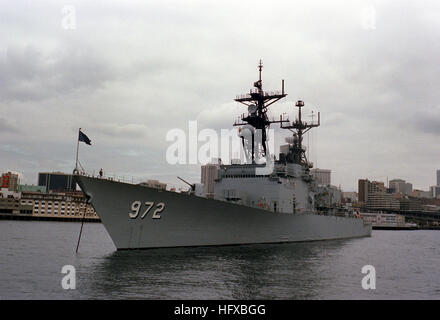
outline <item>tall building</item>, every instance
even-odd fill
[[[67,174],[60,172],[41,172],[38,176],[38,185],[46,187],[47,191],[70,192],[76,191],[76,184],[72,174]]]
[[[434,186],[431,186],[430,189],[430,196],[433,198],[439,198],[440,200],[440,169],[436,171],[437,181],[435,182],[438,183]]]
[[[204,186],[204,190],[207,197],[213,197],[214,195],[214,189],[215,181],[218,177],[218,173],[219,165],[217,164],[207,164],[201,166],[201,182]]]
[[[430,189],[430,193],[432,198],[440,198],[440,186],[431,186]]]
[[[319,186],[320,185],[330,185],[331,183],[331,171],[332,170],[315,168],[316,169],[312,169],[311,172],[312,175],[316,180]]]
[[[392,189],[393,193],[401,193],[407,195],[411,194],[412,190],[412,185],[411,183],[407,183],[405,180],[399,179],[394,179],[390,181],[389,184],[390,189]]]
[[[358,192],[359,202],[362,202],[364,206],[368,209],[376,210],[383,209],[394,209],[398,210],[400,206],[399,201],[392,196],[392,195],[387,193],[387,189],[384,184],[384,182],[374,181],[371,182],[367,179],[358,179]]]
[[[359,179],[358,182],[358,201],[364,203],[368,200],[368,194],[369,184],[369,180],[367,179]]]
[[[19,175],[11,172],[7,172],[2,174],[0,182],[0,186],[1,188],[5,188],[11,191],[17,192],[19,183]]]
[[[372,193],[386,193],[386,188],[384,184],[384,182],[373,181],[369,184],[368,189],[368,193],[369,195]]]

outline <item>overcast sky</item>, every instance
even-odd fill
[[[357,178],[384,181],[400,177],[425,190],[435,183],[435,170],[440,168],[440,89],[440,1],[206,1],[106,1],[0,1],[0,170],[21,172],[24,182],[36,184],[38,171],[72,171],[74,167],[78,127],[92,139],[92,146],[80,145],[80,161],[88,172],[102,168],[105,172],[138,179],[155,178],[178,185],[177,174],[195,182],[200,179],[200,165],[173,166],[166,163],[165,153],[170,143],[165,140],[166,132],[174,127],[188,131],[188,121],[197,120],[200,128],[228,129],[245,107],[233,101],[237,93],[246,93],[258,78],[257,66],[259,59],[263,59],[263,85],[266,90],[279,89],[283,78],[288,96],[280,103],[271,106],[270,115],[275,117],[284,112],[294,115],[293,103],[300,98],[306,102],[305,116],[312,110],[321,112],[321,125],[309,138],[311,159],[318,167],[332,170],[332,184],[341,185],[345,192],[357,190]],[[287,133],[276,129],[278,145]]]

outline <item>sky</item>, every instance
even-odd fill
[[[311,110],[321,113],[321,126],[304,139],[309,148],[309,157],[316,167],[332,170],[332,183],[346,191],[356,191],[358,178],[383,181],[399,178],[412,182],[414,188],[426,190],[435,183],[435,171],[440,168],[440,89],[440,1],[356,1],[115,1],[0,1],[0,170],[20,172],[22,183],[36,184],[39,171],[73,172],[79,127],[93,141],[91,146],[80,143],[79,158],[85,170],[91,174],[103,168],[105,173],[135,180],[158,179],[180,187],[177,175],[193,182],[200,181],[200,164],[172,165],[166,161],[166,151],[171,143],[165,139],[168,131],[179,128],[187,132],[189,121],[197,121],[198,128],[229,129],[246,107],[233,101],[237,94],[246,93],[258,78],[257,63],[263,61],[263,87],[267,90],[280,90],[283,78],[288,96],[270,107],[269,116],[277,117],[284,112],[293,120],[296,110],[293,105],[299,98],[305,102],[304,115],[310,119]],[[277,147],[289,133],[274,126]]]

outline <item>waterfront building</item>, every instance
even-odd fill
[[[18,187],[18,192],[28,191],[33,192],[37,192],[46,193],[47,191],[45,186],[27,185],[26,184],[24,185],[19,184]]]
[[[421,199],[410,197],[406,197],[399,200],[400,204],[400,210],[403,211],[421,211],[422,209],[422,203]]]
[[[400,205],[399,200],[395,199],[392,195],[383,191],[381,192],[373,192],[368,194],[368,199],[366,204],[366,208],[372,210],[398,210],[400,209]]]
[[[359,179],[358,182],[358,201],[363,203],[365,204],[368,198],[368,194],[369,180],[367,179]]]
[[[407,195],[411,194],[412,190],[412,185],[411,183],[407,183],[405,180],[399,179],[394,179],[390,181],[389,184],[390,189],[392,189],[392,193],[401,193]]]
[[[21,203],[20,199],[19,199],[12,197],[1,197],[0,200],[0,214],[7,214],[5,215],[12,214],[26,214],[31,215],[32,213],[32,207],[31,205],[23,204]]]
[[[331,171],[332,170],[315,168],[316,169],[311,169],[310,171],[312,175],[316,180],[319,186],[320,185],[324,185],[326,186],[331,184]]]
[[[404,216],[397,214],[372,213],[361,213],[362,218],[367,222],[372,224],[373,227],[382,228],[403,228],[407,227],[406,221]]]
[[[432,195],[430,191],[427,191],[419,190],[416,189],[411,192],[410,196],[417,198],[422,198],[427,199],[432,198]]]
[[[8,173],[3,173],[0,179],[0,187],[8,189],[10,191],[17,191],[19,182],[19,175],[11,172],[6,172]]]
[[[32,209],[32,216],[39,217],[49,217],[74,218],[82,218],[84,213],[86,218],[95,219],[99,219],[92,206],[88,204],[84,195],[81,191],[69,192],[54,192],[48,193],[32,192],[26,191],[28,192],[23,192],[20,200],[20,204],[30,206]]]
[[[89,219],[99,220],[99,218],[91,205],[87,203],[85,196],[81,191],[69,192],[49,192],[51,193],[42,192],[44,188],[33,186],[35,188],[24,188],[20,186],[20,192],[10,191],[6,188],[0,188],[0,214],[7,217],[8,215],[25,216],[29,216],[43,218],[65,218],[80,219],[85,213],[85,217]],[[32,190],[24,190],[26,189],[34,189]]]
[[[398,210],[400,206],[397,199],[387,192],[387,188],[385,187],[384,182],[376,181],[371,182],[367,179],[359,179],[358,184],[358,190],[359,200],[362,206],[366,207],[367,209],[376,210],[384,209],[391,210],[389,209]]]
[[[21,192],[12,191],[7,188],[0,188],[0,198],[9,198],[20,199],[21,195]]]
[[[436,205],[425,204],[423,205],[422,206],[422,211],[435,212],[440,212],[440,206]]]
[[[376,181],[371,182],[367,179],[359,179],[358,184],[358,188],[359,200],[367,209],[376,210],[381,210],[385,209],[390,210],[397,210],[400,208],[399,201],[394,198],[391,194],[387,193],[387,189],[384,184],[384,182]]]
[[[374,181],[372,181],[368,186],[368,194],[375,193],[386,193],[387,189],[384,184],[384,182]]]
[[[431,186],[430,189],[430,193],[432,198],[440,198],[440,186]]]
[[[0,214],[32,214],[32,207],[26,206],[22,206],[20,201],[21,197],[21,192],[12,191],[5,187],[6,188],[0,188]]]
[[[64,192],[71,192],[76,191],[76,184],[72,174],[68,174],[60,172],[40,172],[38,175],[38,185],[46,187],[47,191]]]

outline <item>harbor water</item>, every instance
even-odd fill
[[[78,254],[75,250],[81,223],[36,221],[0,221],[0,299],[440,299],[440,231],[417,230],[413,231],[385,231],[373,230],[372,237],[343,240],[281,244],[214,247],[183,248],[117,251],[101,223],[85,223]],[[376,274],[376,290],[365,290],[361,285],[363,277],[362,268],[366,265],[374,266]],[[76,289],[66,290],[62,288],[62,280],[66,275],[61,272],[64,265],[71,265],[75,267]]]

